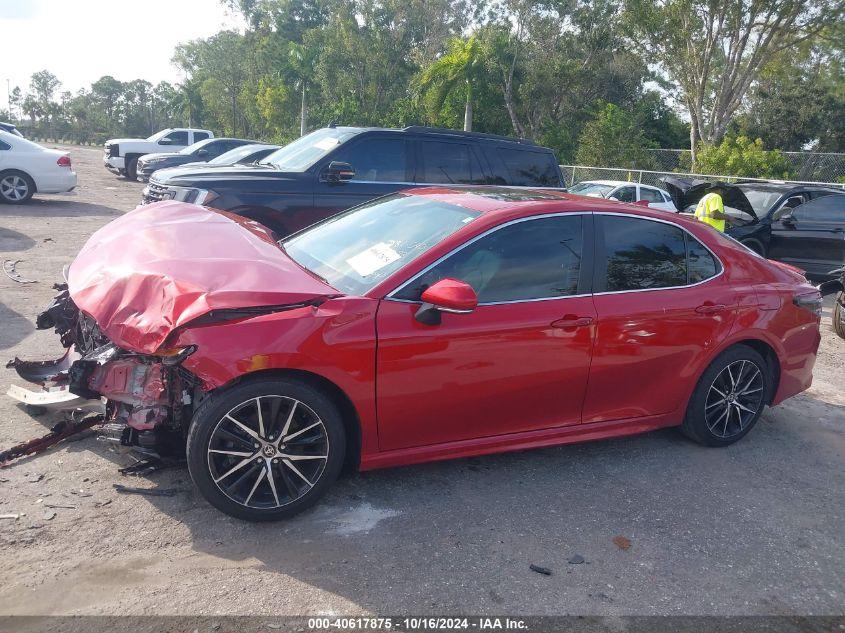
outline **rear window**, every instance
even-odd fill
[[[558,167],[552,154],[541,152],[503,148],[498,148],[498,154],[506,166],[509,176],[509,185],[516,186],[559,186],[559,180]]]

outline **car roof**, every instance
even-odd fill
[[[789,183],[746,181],[739,181],[733,184],[741,189],[787,193],[788,192],[798,190],[818,190],[839,191],[838,189],[825,185],[801,184]]]
[[[442,128],[423,126],[409,126],[402,128],[334,126],[334,129],[358,133],[371,132],[385,132],[427,135],[435,137],[441,137],[462,138],[483,141],[512,144],[529,147],[534,151],[551,152],[549,148],[541,146],[528,139],[478,132],[471,132]]]

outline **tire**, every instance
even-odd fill
[[[832,316],[832,322],[835,333],[841,338],[845,339],[845,310],[842,305],[845,301],[845,292],[839,292],[836,296]]]
[[[763,244],[759,241],[755,239],[750,239],[740,242],[754,252],[763,257],[766,257],[766,253]]]
[[[11,170],[0,173],[0,200],[7,204],[23,204],[29,201],[35,192],[36,187],[34,181],[30,176],[23,172],[15,170]]]
[[[187,458],[189,473],[202,494],[212,505],[230,516],[250,521],[271,521],[291,517],[316,503],[336,479],[343,465],[346,448],[345,432],[339,408],[323,392],[303,382],[287,379],[260,378],[246,381],[208,397],[195,412],[187,439]]]
[[[738,345],[727,350],[717,357],[703,373],[690,400],[681,429],[684,434],[702,445],[719,447],[730,445],[745,436],[756,423],[769,399],[773,385],[772,372],[766,361],[758,352],[744,345]],[[731,381],[735,385],[732,393]]]
[[[137,167],[138,157],[126,158],[125,178],[132,181],[137,181]]]

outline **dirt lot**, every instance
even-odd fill
[[[317,508],[291,521],[256,526],[233,520],[209,507],[193,488],[185,470],[164,471],[141,479],[121,477],[116,468],[129,462],[90,436],[0,472],[0,514],[23,513],[19,520],[0,519],[0,543],[4,564],[0,614],[326,614],[330,613],[651,614],[842,614],[845,603],[845,382],[845,344],[830,331],[828,305],[814,388],[767,413],[748,438],[724,450],[700,448],[670,429],[639,437],[346,476]],[[0,249],[3,259],[20,259],[19,273],[38,282],[22,286],[0,275],[0,357],[50,358],[58,348],[54,335],[33,330],[33,317],[52,297],[51,285],[91,232],[137,203],[142,185],[115,178],[102,168],[99,149],[70,148],[81,182],[74,195],[39,197],[26,207],[0,206]],[[43,433],[50,416],[33,417],[4,396],[0,397],[0,447]],[[173,498],[116,495],[112,483],[180,490]],[[631,549],[621,550],[612,540],[620,534],[631,540]],[[12,370],[1,370],[2,391],[14,380]],[[545,577],[528,569],[531,562],[553,570]],[[568,562],[577,554],[586,560],[581,565]]]

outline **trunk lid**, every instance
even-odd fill
[[[71,297],[78,308],[93,318],[106,336],[119,347],[140,353],[151,353],[158,349],[174,330],[214,311],[298,304],[338,295],[337,291],[303,269],[285,254],[262,225],[235,215],[181,202],[165,201],[137,208],[103,227],[90,238],[69,268],[68,283]]]

